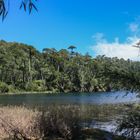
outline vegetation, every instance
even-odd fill
[[[125,114],[121,120],[120,118],[118,129],[119,132],[122,132],[123,135],[131,138],[135,140],[135,139],[139,139],[140,137],[140,105],[137,106],[131,111],[126,115]]]
[[[21,0],[20,3],[19,9],[20,7],[20,9],[23,8],[25,12],[28,11],[29,11],[29,15],[31,13],[34,8],[37,12],[38,11],[35,5],[35,1],[38,1],[36,0]],[[10,8],[10,4],[11,0],[0,0],[0,18],[1,16],[3,21],[4,20],[8,13]]]
[[[104,56],[97,56],[96,58],[92,58],[89,54],[82,55],[73,51],[77,47],[71,46],[68,48],[73,50],[69,52],[68,50],[64,49],[58,51],[53,48],[46,48],[41,52],[38,51],[32,46],[27,45],[14,42],[10,42],[0,41],[0,92],[2,93],[6,92],[21,91],[35,91],[68,92],[85,92],[102,91],[119,90],[123,89],[128,90],[139,90],[140,84],[140,70],[139,72],[140,66],[140,62],[134,62],[129,60],[125,61],[124,59],[113,58],[109,58]]]
[[[50,140],[90,140],[88,139],[97,140],[107,140],[110,138],[114,140],[129,140],[125,137],[122,137],[116,136],[108,132],[88,127],[88,128],[81,124],[87,121],[84,120],[86,119],[81,119],[82,115],[82,110],[77,106],[53,106],[39,110],[35,109],[35,110],[24,108],[26,107],[4,107],[0,108],[0,139],[19,140]]]

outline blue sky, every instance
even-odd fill
[[[128,54],[133,51],[133,56],[130,56],[130,58],[135,59],[134,57],[137,55],[137,48],[132,49],[129,45],[135,43],[139,38],[140,11],[140,0],[38,0],[37,5],[39,12],[34,12],[30,15],[26,13],[19,9],[19,3],[15,3],[20,0],[11,1],[11,5],[10,9],[9,14],[4,22],[0,22],[0,39],[8,41],[15,41],[33,45],[40,51],[46,47],[59,49],[66,48],[71,45],[77,46],[77,51],[84,54],[84,53],[89,52],[93,56],[104,54],[111,57],[115,55],[122,58],[124,53],[128,50],[127,54],[126,59],[129,58]],[[114,53],[114,49],[116,51],[120,51],[122,52]]]

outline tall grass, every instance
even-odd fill
[[[122,115],[122,110],[127,111],[131,108],[130,107],[122,105],[122,106],[113,105],[109,106],[96,106],[86,105],[82,106],[74,105],[58,105],[60,106],[55,105],[51,105],[47,107],[33,109],[21,106],[22,107],[14,107],[10,106],[4,107],[0,107],[0,140],[6,138],[10,140],[55,140],[59,139],[64,140],[80,140],[84,139],[83,129],[86,127],[82,124],[89,123],[91,123],[93,119],[97,119],[98,118],[100,120],[109,119],[109,114],[111,120],[120,111]]]
[[[66,140],[70,140],[72,139],[74,140],[79,139],[81,131],[81,127],[79,121],[78,110],[73,108],[69,109],[65,108],[60,108],[49,110],[42,110],[40,111],[28,109],[24,107],[2,107],[4,108],[0,108],[0,139],[8,138],[11,140],[11,139],[16,140],[28,140],[37,139],[35,140],[44,139],[53,139],[62,138]]]
[[[41,134],[36,126],[38,125],[37,119],[40,115],[40,113],[38,111],[34,110],[30,110],[24,107],[3,107],[1,108],[0,109],[0,139],[6,138],[15,139],[21,139],[36,138]]]

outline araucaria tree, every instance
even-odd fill
[[[9,92],[14,92],[15,90],[22,91],[31,91],[64,92],[86,92],[105,91],[125,89],[126,90],[139,90],[140,84],[140,70],[139,72],[140,66],[140,62],[133,62],[133,61],[115,58],[110,58],[103,56],[97,56],[96,58],[92,58],[89,54],[82,55],[76,51],[76,55],[71,56],[71,51],[64,49],[58,51],[53,48],[46,48],[41,52],[37,51],[33,46],[26,45],[24,44],[0,41],[0,93]]]

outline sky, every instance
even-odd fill
[[[109,57],[116,57],[120,58],[136,60],[140,60],[140,57],[138,57],[138,49],[131,46],[140,40],[140,0],[39,0],[35,3],[37,7],[39,12],[33,11],[31,15],[30,15],[22,10],[19,10],[19,6],[20,4],[19,0],[11,0],[9,13],[4,22],[0,21],[0,40],[3,40],[11,42],[15,41],[35,46],[40,52],[44,48],[55,48],[58,50],[65,48],[65,49],[72,45],[77,47],[77,51],[84,55],[87,52],[94,57],[98,55],[105,55]]]

